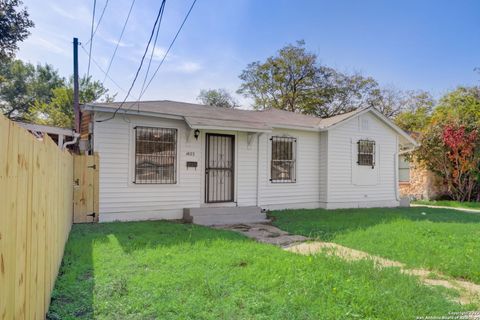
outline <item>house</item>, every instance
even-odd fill
[[[273,109],[262,111],[231,109],[169,101],[146,101],[135,103],[125,103],[116,115],[112,117],[120,103],[99,103],[83,105],[83,112],[91,115],[90,152],[98,152],[100,159],[100,221],[159,219],[186,219],[197,223],[212,224],[257,221],[265,220],[264,210],[295,208],[320,208],[393,207],[399,205],[398,179],[398,157],[402,150],[412,149],[416,144],[412,138],[374,108],[362,109],[325,119]]]
[[[418,200],[432,200],[443,197],[447,195],[447,188],[440,177],[423,166],[419,162],[414,159],[413,161],[409,161],[402,157],[399,158],[399,186],[400,196]]]

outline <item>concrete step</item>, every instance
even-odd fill
[[[185,208],[183,217],[185,221],[196,224],[212,226],[210,225],[220,225],[244,223],[259,223],[268,222],[265,213],[263,213],[259,207],[253,207],[231,207],[225,208],[221,207],[209,208],[204,207],[200,208]]]

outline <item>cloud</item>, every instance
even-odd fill
[[[68,54],[67,50],[63,48],[44,38],[37,36],[32,36],[29,40],[28,38],[29,43],[34,44],[43,48],[53,53],[60,54],[68,55]]]
[[[73,20],[80,21],[85,24],[90,24],[91,22],[91,13],[86,7],[80,6],[71,10],[66,10],[54,4],[49,5],[52,9],[54,11],[61,16],[68,19]]]
[[[202,67],[199,63],[191,61],[185,61],[175,66],[174,70],[184,73],[194,73],[202,69]]]

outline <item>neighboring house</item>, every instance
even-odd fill
[[[83,112],[91,114],[90,151],[98,152],[100,157],[100,221],[156,219],[179,219],[183,217],[199,223],[211,224],[258,221],[266,218],[260,209],[319,208],[394,207],[399,205],[398,178],[398,157],[400,150],[412,149],[417,144],[412,138],[375,109],[370,108],[351,112],[325,119],[273,109],[264,111],[234,110],[201,105],[168,101],[150,101],[135,103],[126,103],[113,119],[112,115],[120,103],[99,103],[83,105]]]
[[[400,155],[399,164],[399,172],[400,196],[418,200],[423,199],[429,200],[438,198],[446,194],[446,186],[443,185],[441,179],[432,172],[421,166],[417,161],[410,162],[406,160]]]
[[[78,139],[79,135],[75,133],[72,129],[67,129],[58,127],[28,123],[16,121],[17,124],[27,130],[40,140],[47,134],[61,149],[66,148],[73,148]]]

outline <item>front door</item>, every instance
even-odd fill
[[[234,135],[212,134],[206,133],[206,151],[205,184],[205,202],[209,203],[230,202],[234,201]]]

